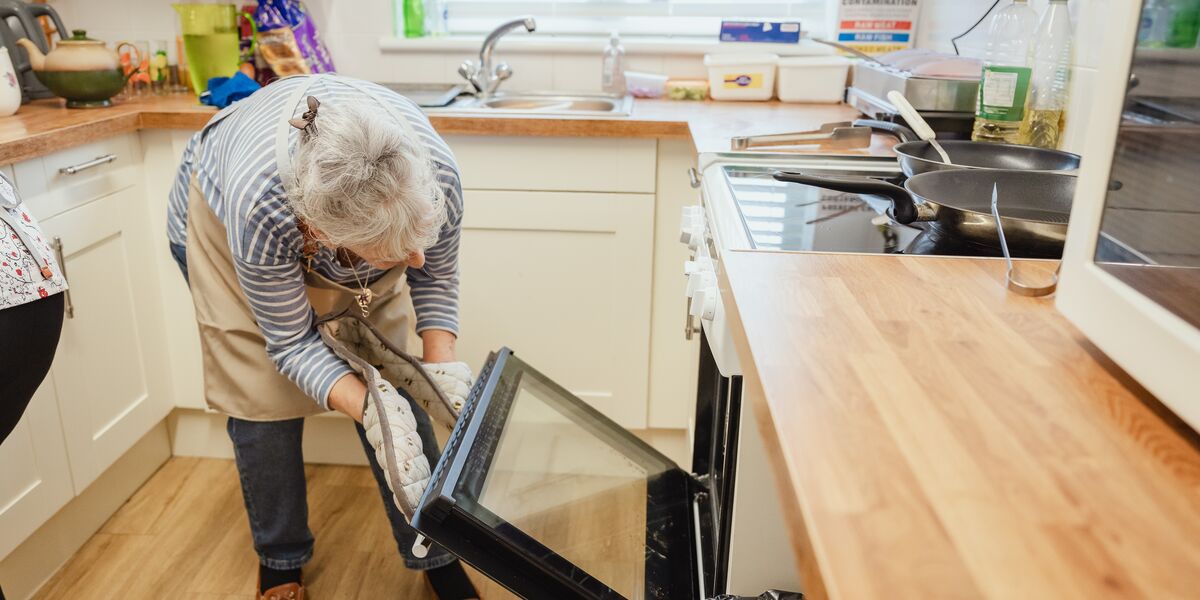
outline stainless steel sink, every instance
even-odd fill
[[[600,94],[572,94],[541,92],[501,93],[486,99],[472,98],[464,98],[442,109],[434,109],[434,112],[466,112],[492,114],[576,115],[581,116],[608,116],[621,117],[629,115],[632,104],[632,98],[628,96],[622,97]]]

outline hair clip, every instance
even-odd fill
[[[319,100],[314,96],[307,96],[307,102],[308,110],[299,118],[293,118],[289,120],[289,124],[294,127],[301,130],[308,138],[317,133],[317,128],[315,122],[320,104]]]

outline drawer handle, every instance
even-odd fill
[[[61,238],[56,236],[53,240],[52,247],[55,253],[59,268],[65,282],[67,282],[67,276],[65,264],[65,259],[63,251],[63,244]],[[68,319],[73,319],[74,311],[70,289],[64,290],[64,313]]]
[[[689,184],[691,188],[696,189],[701,188],[701,181],[702,177],[696,168],[692,167],[687,170],[687,172],[689,179]]]
[[[59,169],[60,174],[67,175],[73,175],[83,171],[89,169],[105,164],[110,163],[116,160],[117,154],[107,154],[79,164],[63,167]]]

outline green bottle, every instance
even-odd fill
[[[404,36],[407,38],[417,38],[424,37],[426,33],[425,28],[425,23],[424,4],[423,0],[402,0],[403,4],[404,28]]]

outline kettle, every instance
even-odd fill
[[[50,50],[50,42],[40,23],[38,18],[42,16],[48,17],[61,38],[68,31],[56,11],[46,4],[33,4],[19,0],[0,0],[0,44],[7,48],[20,84],[23,103],[35,99],[54,97],[53,93],[42,84],[33,73],[28,57],[15,40],[23,37],[29,37],[41,51],[46,52]]]
[[[67,108],[86,108],[111,106],[111,98],[121,92],[129,78],[136,72],[136,68],[127,74],[122,69],[117,52],[107,48],[104,42],[88,38],[85,30],[73,30],[71,38],[61,40],[53,51],[44,54],[40,48],[26,37],[16,41],[28,53],[31,66],[38,79],[57,95],[67,99]],[[122,41],[116,47],[129,46],[134,57],[132,65],[141,65],[143,58],[135,45]]]

